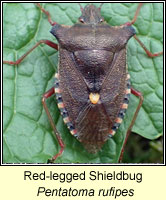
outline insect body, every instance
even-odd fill
[[[142,94],[132,88],[130,82],[130,77],[127,70],[126,59],[126,46],[129,39],[134,36],[134,37],[150,57],[161,55],[162,53],[151,54],[136,36],[135,31],[131,25],[135,22],[142,4],[140,4],[132,21],[121,25],[122,26],[111,26],[106,23],[100,13],[101,6],[99,9],[93,5],[88,5],[83,9],[81,6],[82,15],[79,19],[80,22],[72,26],[64,26],[52,21],[49,13],[42,8],[40,4],[36,4],[48,17],[48,21],[52,26],[51,33],[55,36],[58,41],[58,45],[48,40],[40,40],[37,44],[18,60],[16,62],[10,61],[4,61],[4,63],[13,65],[18,64],[34,49],[39,45],[43,43],[59,51],[59,64],[58,73],[56,73],[54,87],[43,95],[42,102],[61,149],[58,154],[55,155],[52,160],[55,161],[57,157],[61,155],[64,149],[64,143],[53,121],[45,100],[54,94],[55,94],[61,114],[63,119],[71,133],[73,135],[84,145],[88,152],[95,153],[100,150],[102,146],[108,138],[114,136],[122,121],[128,106],[130,94],[131,93],[139,97],[140,101],[128,130],[126,139],[124,145],[131,130],[143,101]],[[123,147],[121,155],[123,155]]]
[[[130,82],[126,67],[126,45],[128,40],[135,34],[135,30],[130,26],[112,27],[106,23],[103,22],[99,12],[99,9],[92,5],[91,5],[84,8],[83,14],[81,18],[82,23],[78,23],[71,27],[65,27],[58,25],[53,26],[51,33],[57,38],[59,45],[59,74],[56,76],[55,91],[58,101],[60,95],[60,101],[58,105],[63,115],[64,110],[66,110],[68,114],[63,117],[67,124],[72,134],[76,136],[79,141],[82,142],[87,150],[92,153],[96,153],[110,136],[114,135],[120,124],[127,108],[130,91]]]

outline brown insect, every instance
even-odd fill
[[[124,148],[143,101],[143,97],[141,93],[132,88],[130,82],[130,78],[126,66],[126,47],[128,40],[133,36],[145,51],[149,57],[161,56],[162,52],[153,54],[146,49],[142,42],[138,39],[132,26],[136,20],[142,5],[142,3],[139,4],[134,17],[132,21],[118,26],[111,26],[105,22],[100,13],[101,7],[103,4],[98,8],[93,5],[89,5],[84,8],[81,7],[82,14],[78,22],[72,26],[65,26],[52,21],[51,17],[48,11],[44,10],[38,2],[37,5],[47,16],[48,20],[52,27],[51,32],[56,38],[58,41],[58,45],[48,40],[41,40],[31,49],[19,59],[15,62],[11,61],[4,61],[4,63],[12,65],[17,65],[30,53],[38,46],[43,43],[59,51],[59,67],[58,72],[55,76],[55,85],[43,95],[42,102],[61,149],[51,160],[55,161],[57,157],[61,155],[64,150],[64,144],[62,139],[56,128],[46,103],[46,99],[55,94],[58,104],[58,106],[65,122],[71,133],[73,135],[79,140],[90,153],[95,153],[99,151],[107,140],[115,134],[122,121],[128,106],[130,94],[131,93],[138,97],[139,97],[139,103],[127,132],[125,141],[121,153],[120,162],[122,159]]]

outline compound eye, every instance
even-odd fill
[[[84,23],[84,19],[82,18],[83,17],[79,18],[79,21],[82,23]]]

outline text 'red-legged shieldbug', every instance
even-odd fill
[[[29,26],[30,32],[34,37],[34,32],[39,34],[40,41],[33,48],[39,46],[42,56],[47,52],[38,45],[44,43],[59,51],[59,65],[58,74],[56,73],[55,78],[54,87],[43,95],[43,101],[44,106],[61,148],[58,154],[53,157],[53,161],[64,151],[64,144],[59,133],[64,131],[57,129],[55,125],[51,115],[45,101],[49,97],[55,93],[58,105],[64,121],[70,131],[85,147],[91,153],[95,153],[101,149],[103,144],[108,140],[109,136],[114,135],[121,123],[128,106],[130,91],[137,96],[141,96],[139,92],[131,88],[128,73],[126,69],[126,45],[129,39],[133,36],[139,42],[131,25],[134,24],[141,8],[142,4],[137,7],[132,8],[132,4],[127,4],[131,10],[136,11],[135,18],[133,14],[129,23],[122,22],[120,26],[111,26],[104,22],[100,12],[101,6],[96,7],[92,5],[81,8],[82,15],[79,19],[80,22],[71,27],[62,25],[56,19],[54,23],[46,9],[52,11],[50,5],[43,5],[37,4],[38,8],[38,13],[42,16],[42,11],[48,16],[48,20],[52,26],[51,33],[58,39],[58,45],[48,40],[41,40],[40,31],[35,31]],[[43,67],[45,61],[40,63],[33,53],[35,64],[30,60],[28,65],[40,65],[39,68],[23,68],[24,62],[31,54],[22,62],[22,58],[15,63],[10,62],[7,64],[19,64],[18,78],[14,79],[18,86],[14,88],[15,93],[21,93],[21,95],[15,96],[13,105],[15,113],[19,114],[15,117],[10,117],[10,120],[15,120],[18,118],[27,118],[22,111],[23,107],[32,108],[26,110],[28,117],[28,122],[23,129],[21,121],[15,129],[17,129],[17,136],[21,133],[20,141],[20,145],[24,144],[26,148],[34,142],[38,141],[33,151],[42,151],[39,143],[40,141],[39,136],[44,142],[43,120],[41,116],[41,108],[36,109],[35,113],[29,102],[36,101],[35,96],[39,97],[43,88],[47,88],[46,77],[52,79],[47,77],[48,70],[48,66]],[[31,77],[32,74],[37,74],[41,73],[40,79],[36,79],[34,75],[31,81],[36,83],[36,87],[29,95],[28,86],[29,82],[27,77]],[[21,48],[21,42],[24,43],[23,38],[25,39],[25,43],[29,42],[25,35],[20,35],[21,40],[20,45],[12,42],[13,46],[17,46],[16,50]],[[27,9],[27,18],[33,14],[32,10],[37,8],[30,9],[27,4],[21,4],[22,8]],[[46,55],[51,66],[55,60],[51,57],[52,51]],[[33,125],[29,127],[29,121],[34,121],[34,119],[38,122],[38,126]],[[48,25],[39,23],[39,29],[43,28],[47,30]],[[53,148],[49,145],[44,149],[48,151],[43,153],[48,156],[49,152],[48,148]],[[5,136],[6,145],[12,140]],[[129,129],[131,129],[135,120],[137,113],[136,113]],[[58,4],[56,11],[64,6],[63,4]],[[113,11],[118,4],[111,4]],[[15,28],[21,28],[23,24],[17,24]],[[141,58],[147,57],[146,53],[142,53]],[[141,99],[139,105],[136,109],[138,111],[142,103]],[[28,136],[29,130],[33,133],[30,138]],[[16,135],[11,136],[12,130],[10,134],[13,141]],[[122,145],[118,152],[118,158],[121,151]],[[4,44],[7,52],[8,44]],[[17,60],[17,58],[13,59],[9,57],[8,60]],[[5,114],[10,116],[10,110]],[[19,75],[23,80],[23,82],[19,80]],[[4,30],[8,31],[7,27],[4,27]],[[17,154],[17,148],[13,151]],[[32,153],[30,148],[29,157]],[[21,101],[24,96],[25,101]],[[70,142],[70,147],[74,144]],[[15,67],[15,73],[18,73]],[[39,95],[35,94],[36,90]],[[32,23],[29,19],[28,23]],[[20,102],[18,106],[16,102]],[[102,155],[102,151],[98,154]],[[74,161],[79,162],[79,159]],[[22,148],[23,152],[26,150]],[[11,38],[15,36],[11,35]],[[26,50],[29,48],[25,47]]]

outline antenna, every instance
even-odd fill
[[[103,6],[104,3],[101,3],[99,7],[99,11],[100,11],[102,6]]]
[[[84,8],[82,7],[80,3],[78,3],[80,7],[81,12],[83,12]]]

